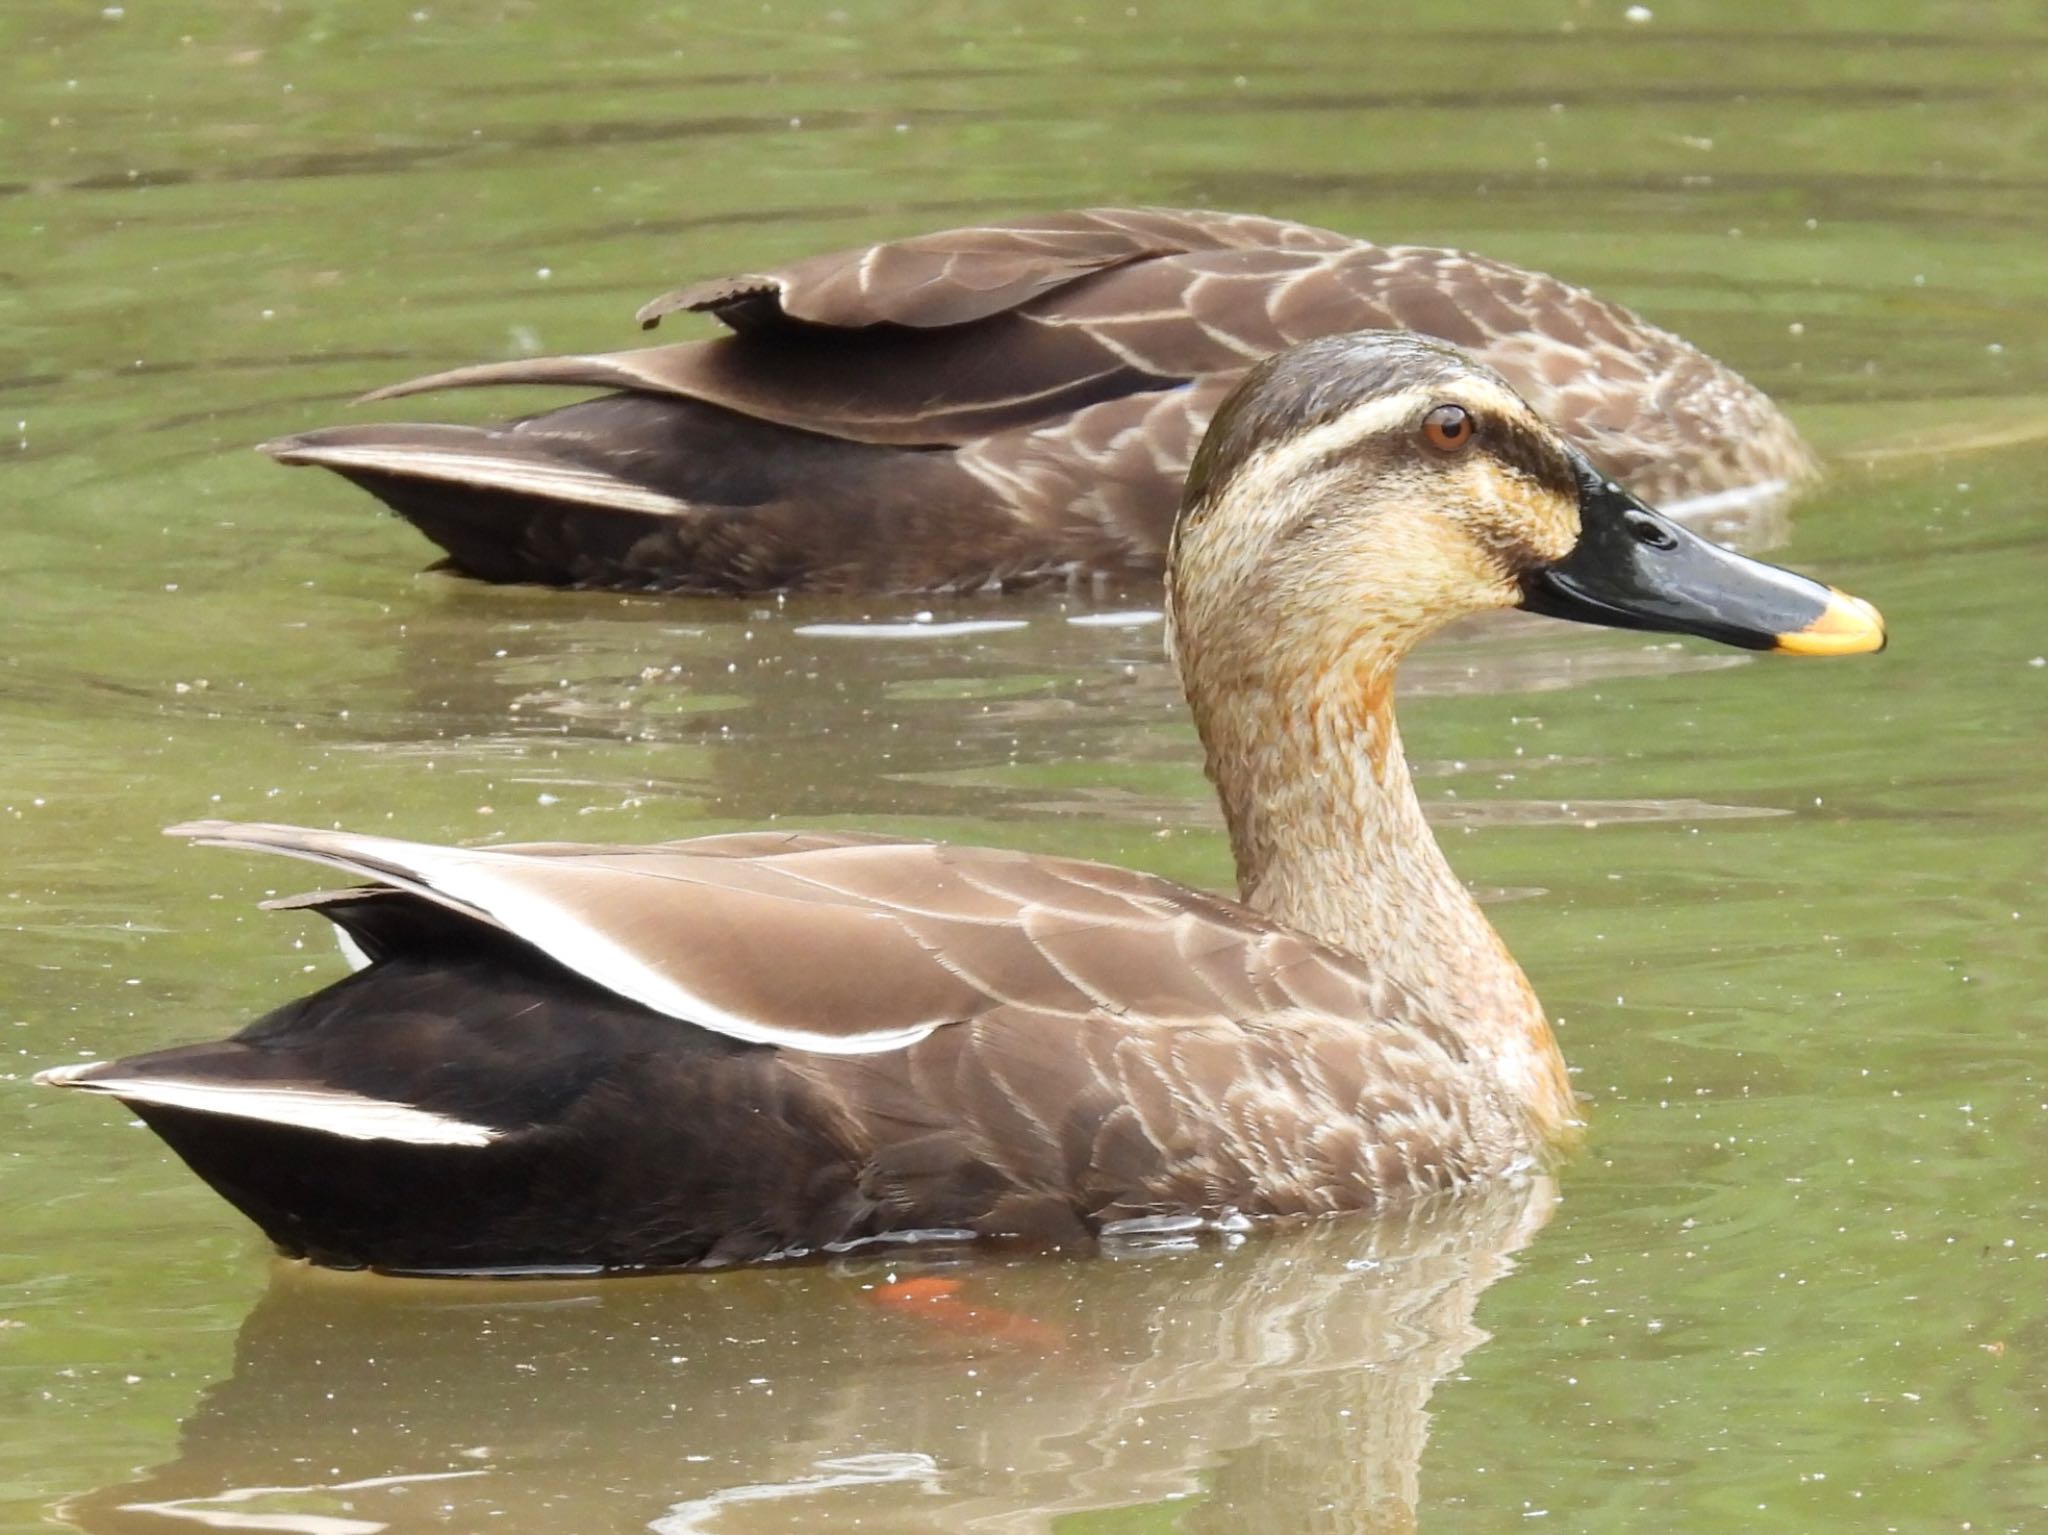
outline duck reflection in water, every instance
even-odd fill
[[[663,1535],[755,1535],[823,1524],[892,1532],[1043,1532],[1072,1512],[1171,1504],[1181,1531],[1381,1532],[1414,1530],[1431,1390],[1486,1337],[1473,1320],[1478,1300],[1550,1215],[1555,1193],[1540,1176],[1377,1221],[1346,1220],[1261,1232],[1234,1248],[1213,1237],[1166,1240],[1096,1263],[988,1256],[956,1269],[918,1255],[666,1279],[531,1283],[372,1280],[286,1265],[241,1328],[232,1376],[209,1389],[184,1426],[178,1456],[138,1478],[73,1499],[60,1513],[75,1528],[115,1535],[211,1528],[337,1535],[429,1528],[505,1533],[651,1529]],[[938,1325],[884,1288],[890,1276],[949,1281],[990,1328]]]

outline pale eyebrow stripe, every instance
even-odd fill
[[[1478,414],[1493,417],[1510,430],[1525,436],[1528,408],[1516,395],[1483,377],[1470,375],[1457,378],[1454,387],[1446,383],[1414,384],[1395,393],[1363,401],[1332,420],[1254,454],[1238,472],[1236,494],[1255,494],[1260,498],[1270,497],[1288,482],[1318,468],[1329,458],[1342,456],[1364,440],[1419,417],[1430,406],[1441,403],[1458,403]]]
[[[1436,390],[1415,387],[1361,403],[1333,420],[1254,453],[1233,478],[1231,494],[1259,500],[1269,499],[1332,457],[1355,449],[1359,442],[1406,421],[1438,396]]]

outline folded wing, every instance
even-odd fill
[[[282,853],[338,868],[373,885],[301,898],[346,929],[363,923],[370,957],[400,941],[393,932],[411,902],[430,908],[410,919],[426,934],[445,933],[450,917],[510,936],[618,996],[735,1039],[833,1055],[901,1050],[945,1026],[1004,1014],[1110,1016],[1148,1024],[1214,1026],[1297,1015],[1418,1031],[1450,1050],[1450,1037],[1352,959],[1216,899],[1160,879],[1082,861],[855,835],[740,834],[640,848],[563,844],[451,849],[374,836],[257,824],[194,822],[171,829],[206,844]]]

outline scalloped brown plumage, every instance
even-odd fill
[[[459,368],[376,391],[371,400],[484,384],[556,384],[615,392],[497,428],[403,423],[324,428],[265,445],[283,463],[324,465],[373,492],[443,548],[454,568],[489,580],[632,589],[745,592],[785,589],[970,590],[1082,573],[1148,580],[1159,573],[1181,478],[1209,416],[1254,360],[1314,336],[1372,328],[1410,328],[1463,346],[1494,367],[1600,465],[1656,504],[1744,493],[1776,501],[1817,472],[1813,454],[1769,397],[1687,342],[1578,287],[1497,261],[1446,249],[1381,245],[1282,219],[1202,211],[1091,209],[883,242],[680,289],[642,308],[643,325],[681,311],[713,314],[731,334],[619,353],[524,359]]]

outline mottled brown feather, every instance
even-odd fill
[[[723,1016],[745,1021],[749,1037],[862,1051],[906,1030],[981,1019],[1112,1017],[1164,1028],[1242,1023],[1278,997],[1306,1032],[1378,1009],[1382,1026],[1428,1034],[1440,1051],[1454,1046],[1412,1001],[1387,991],[1356,959],[1210,895],[1136,871],[1078,860],[911,840],[836,834],[741,833],[641,847],[567,843],[449,849],[362,835],[251,823],[193,822],[173,830],[212,845],[280,852],[340,868],[519,937],[592,982],[716,1030]],[[299,898],[316,907],[366,899],[359,889]],[[666,1007],[642,994],[650,977],[674,992]],[[588,929],[610,940],[602,950],[580,945],[576,933]],[[804,962],[786,962],[796,944]]]

